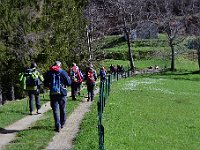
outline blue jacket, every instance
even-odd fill
[[[59,72],[60,74],[60,81],[62,86],[61,89],[61,95],[63,96],[67,96],[67,86],[70,86],[71,84],[71,80],[67,73],[65,72],[67,71],[65,71],[58,66],[52,66],[51,68],[50,66],[50,71],[48,71],[45,77],[44,82],[44,86],[48,88],[50,88],[50,86],[52,82],[53,78],[52,79],[52,74],[55,73]],[[51,92],[50,93],[51,95]]]

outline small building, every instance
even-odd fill
[[[140,24],[136,27],[136,28],[130,31],[130,39],[134,40],[135,39],[147,39],[158,38],[158,25],[157,25],[154,23],[149,22],[145,22]]]

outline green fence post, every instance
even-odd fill
[[[110,88],[111,80],[111,76],[109,74],[108,79],[108,97],[110,93]]]
[[[99,95],[99,99],[97,103],[98,111],[98,128],[99,144],[99,150],[104,150],[104,128],[102,124],[102,120],[103,106],[102,104],[103,98],[104,85],[103,82],[100,82],[100,88]]]

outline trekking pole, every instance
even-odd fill
[[[26,111],[28,111],[29,103],[29,96],[27,93],[29,92],[25,91],[24,90],[26,97],[28,95],[27,100],[26,107]]]

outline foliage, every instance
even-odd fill
[[[1,9],[0,10],[0,41],[1,55],[0,60],[1,68],[0,68],[3,75],[0,76],[2,81],[6,81],[2,85],[3,89],[8,89],[8,91],[4,91],[5,94],[3,95],[4,99],[8,99],[7,95],[11,94],[11,89],[15,88],[18,81],[18,76],[19,72],[22,72],[24,68],[29,66],[32,61],[36,61],[36,62],[43,73],[46,72],[47,68],[56,60],[62,61],[64,68],[67,65],[71,65],[72,60],[78,63],[82,60],[87,58],[87,55],[85,55],[85,30],[86,22],[83,16],[84,5],[86,5],[86,0],[77,1],[73,0],[50,0],[40,1],[34,0],[30,1],[20,0],[3,0],[0,4]],[[10,89],[8,88],[13,87]]]

